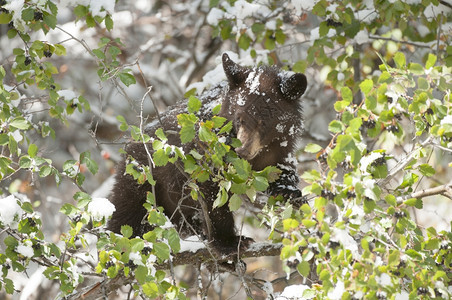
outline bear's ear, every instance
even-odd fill
[[[282,94],[289,100],[295,101],[296,100],[301,96],[303,95],[307,87],[307,80],[305,75],[300,73],[297,73],[286,79],[282,80],[280,87]]]
[[[238,85],[246,80],[247,77],[249,73],[249,69],[241,66],[232,61],[226,53],[224,53],[222,57],[223,67],[225,73],[227,77],[229,83],[233,85]]]

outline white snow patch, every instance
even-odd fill
[[[143,262],[142,261],[142,256],[137,252],[131,252],[129,255],[129,260],[133,260],[131,261],[136,265],[144,266]]]
[[[377,283],[383,286],[388,286],[392,285],[391,278],[387,273],[382,273],[381,275],[377,276],[376,275],[376,279]]]
[[[383,157],[382,153],[376,152],[372,152],[368,155],[363,157],[360,162],[361,166],[360,167],[362,174],[367,175],[370,173],[367,170],[368,166],[373,162],[379,158]]]
[[[447,124],[451,124],[452,126],[452,115],[448,115],[441,120],[441,125]]]
[[[345,290],[344,283],[341,281],[339,279],[334,289],[328,293],[328,299],[334,300],[338,299],[337,300],[342,298],[342,294],[343,294]]]
[[[12,137],[16,142],[19,142],[23,140],[23,137],[20,131],[21,130],[16,130],[12,132],[10,132],[12,131],[8,132],[8,135]]]
[[[416,5],[422,3],[422,0],[402,0],[402,2],[404,2],[410,5]]]
[[[373,189],[375,186],[375,180],[370,178],[365,178],[362,182],[362,184],[365,190],[364,191],[364,195],[369,198],[374,200],[377,201],[378,199],[373,190]]]
[[[89,9],[93,16],[106,17],[107,13],[111,15],[114,13],[115,2],[117,1],[113,0],[61,0],[60,3],[61,6],[70,6],[75,7],[79,5],[88,6]]]
[[[18,245],[15,250],[18,253],[24,256],[29,258],[33,257],[34,253],[32,246],[32,242],[28,240],[22,244]]]
[[[367,29],[365,29],[360,31],[359,31],[354,38],[354,42],[359,45],[363,44],[368,43],[370,39],[369,40],[369,35]]]
[[[181,239],[180,242],[181,249],[180,252],[188,251],[191,252],[195,253],[196,251],[200,249],[205,248],[205,246],[204,242],[200,240],[198,236],[191,236],[185,239]]]
[[[320,35],[319,31],[319,27],[316,27],[310,31],[310,40],[313,41],[319,39]],[[330,38],[336,35],[337,34],[336,29],[332,28],[329,28],[329,32],[325,35]]]
[[[292,0],[291,2],[294,7],[296,11],[297,15],[300,15],[302,11],[311,11],[317,2],[319,2],[319,0]]]
[[[405,291],[401,291],[401,292],[396,294],[394,299],[397,300],[409,300],[409,294]]]
[[[356,12],[355,13],[355,17],[356,19],[366,23],[369,24],[376,19],[378,15],[375,9],[364,9]]]
[[[71,100],[78,97],[74,91],[65,89],[66,90],[61,90],[57,92],[60,97],[64,98],[64,100]]]
[[[302,295],[305,290],[309,289],[309,286],[301,284],[299,285],[292,285],[285,287],[285,288],[281,294],[275,299],[278,300],[289,300],[287,299],[296,300],[300,300],[311,299],[312,297],[311,298],[303,297]]]
[[[298,161],[296,157],[294,157],[292,153],[289,153],[287,157],[286,157],[284,161],[288,163],[289,164],[297,165]]]
[[[258,89],[259,89],[260,81],[260,76],[262,72],[254,70],[248,75],[248,76],[245,82],[247,85],[248,90],[249,88],[249,94],[259,94]]]
[[[280,143],[280,146],[283,147],[287,147],[288,143],[288,141],[284,141]]]
[[[93,198],[91,202],[88,205],[88,212],[92,214],[93,219],[97,221],[101,221],[104,218],[108,219],[112,215],[114,211],[116,211],[115,207],[108,199],[104,198]]]
[[[11,2],[4,5],[3,8],[11,12],[12,14],[12,20],[15,28],[22,30],[24,29],[25,23],[22,19],[22,12],[24,4],[24,0],[12,0]]]
[[[358,248],[358,244],[353,238],[346,230],[342,230],[337,228],[333,228],[332,240],[335,240],[345,247],[345,249],[350,250],[354,259],[360,259],[360,256]]]
[[[16,229],[18,224],[18,220],[23,211],[22,210],[20,206],[18,205],[16,197],[14,195],[10,195],[6,197],[1,199],[0,200],[0,222],[1,222],[3,226],[8,226],[14,229]]]
[[[223,11],[215,7],[211,9],[207,16],[207,23],[213,26],[217,26],[219,22],[224,16],[224,11]]]
[[[285,126],[283,124],[279,123],[278,123],[275,128],[276,128],[276,129],[279,133],[283,133],[285,128]]]
[[[238,104],[236,105],[243,106],[246,104],[245,99],[240,93],[236,102]]]

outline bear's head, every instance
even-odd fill
[[[234,129],[243,146],[235,149],[238,155],[249,161],[253,159],[266,148],[272,144],[285,149],[290,153],[293,149],[294,143],[300,134],[302,126],[301,104],[299,98],[306,91],[307,83],[305,75],[298,73],[291,75],[276,68],[270,67],[247,68],[239,65],[232,61],[227,54],[223,54],[223,66],[229,85],[228,89],[224,97],[220,114],[234,123]]]

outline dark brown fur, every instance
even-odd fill
[[[306,90],[306,77],[300,73],[289,76],[280,73],[278,69],[269,67],[247,68],[237,65],[224,53],[223,58],[223,67],[229,81],[223,88],[208,92],[209,96],[201,97],[204,104],[208,104],[214,98],[222,97],[222,106],[220,115],[233,122],[235,132],[243,145],[235,150],[242,158],[247,159],[255,170],[260,170],[270,165],[279,166],[283,171],[280,180],[272,184],[269,190],[272,194],[283,194],[291,196],[300,196],[301,194],[296,186],[298,182],[292,155],[296,141],[301,133],[301,111],[298,99]],[[190,197],[184,197],[188,192],[184,185],[187,180],[186,175],[172,163],[165,166],[154,168],[152,172],[156,181],[155,194],[157,205],[163,207],[165,213],[180,230],[189,234],[196,234],[183,223],[188,222],[198,235],[205,233],[205,223],[197,201],[193,201]],[[151,227],[141,224],[146,212],[144,206],[147,192],[153,189],[148,183],[140,185],[129,175],[125,173],[126,159],[122,160],[118,167],[111,199],[116,208],[108,227],[112,231],[119,233],[122,225],[126,224],[132,227],[136,236],[146,232]],[[212,223],[214,242],[224,246],[236,246],[239,239],[236,235],[233,216],[226,205],[213,209],[212,206],[218,191],[218,186],[209,180],[199,186],[205,197]],[[157,129],[162,126],[166,132],[179,131],[176,116],[184,111],[183,106],[178,106],[162,114],[162,124],[154,121],[145,131],[150,136],[154,136]],[[125,147],[127,154],[135,158],[137,162],[143,165],[148,165],[148,158],[142,144],[132,143]],[[168,144],[182,146],[178,135],[170,134]],[[194,143],[182,145],[186,154],[194,147]]]

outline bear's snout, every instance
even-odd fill
[[[262,150],[263,147],[260,142],[261,140],[258,132],[256,131],[248,132],[243,126],[238,130],[237,137],[243,145],[235,149],[236,153],[242,158],[248,160],[248,161],[256,157],[258,153]]]

